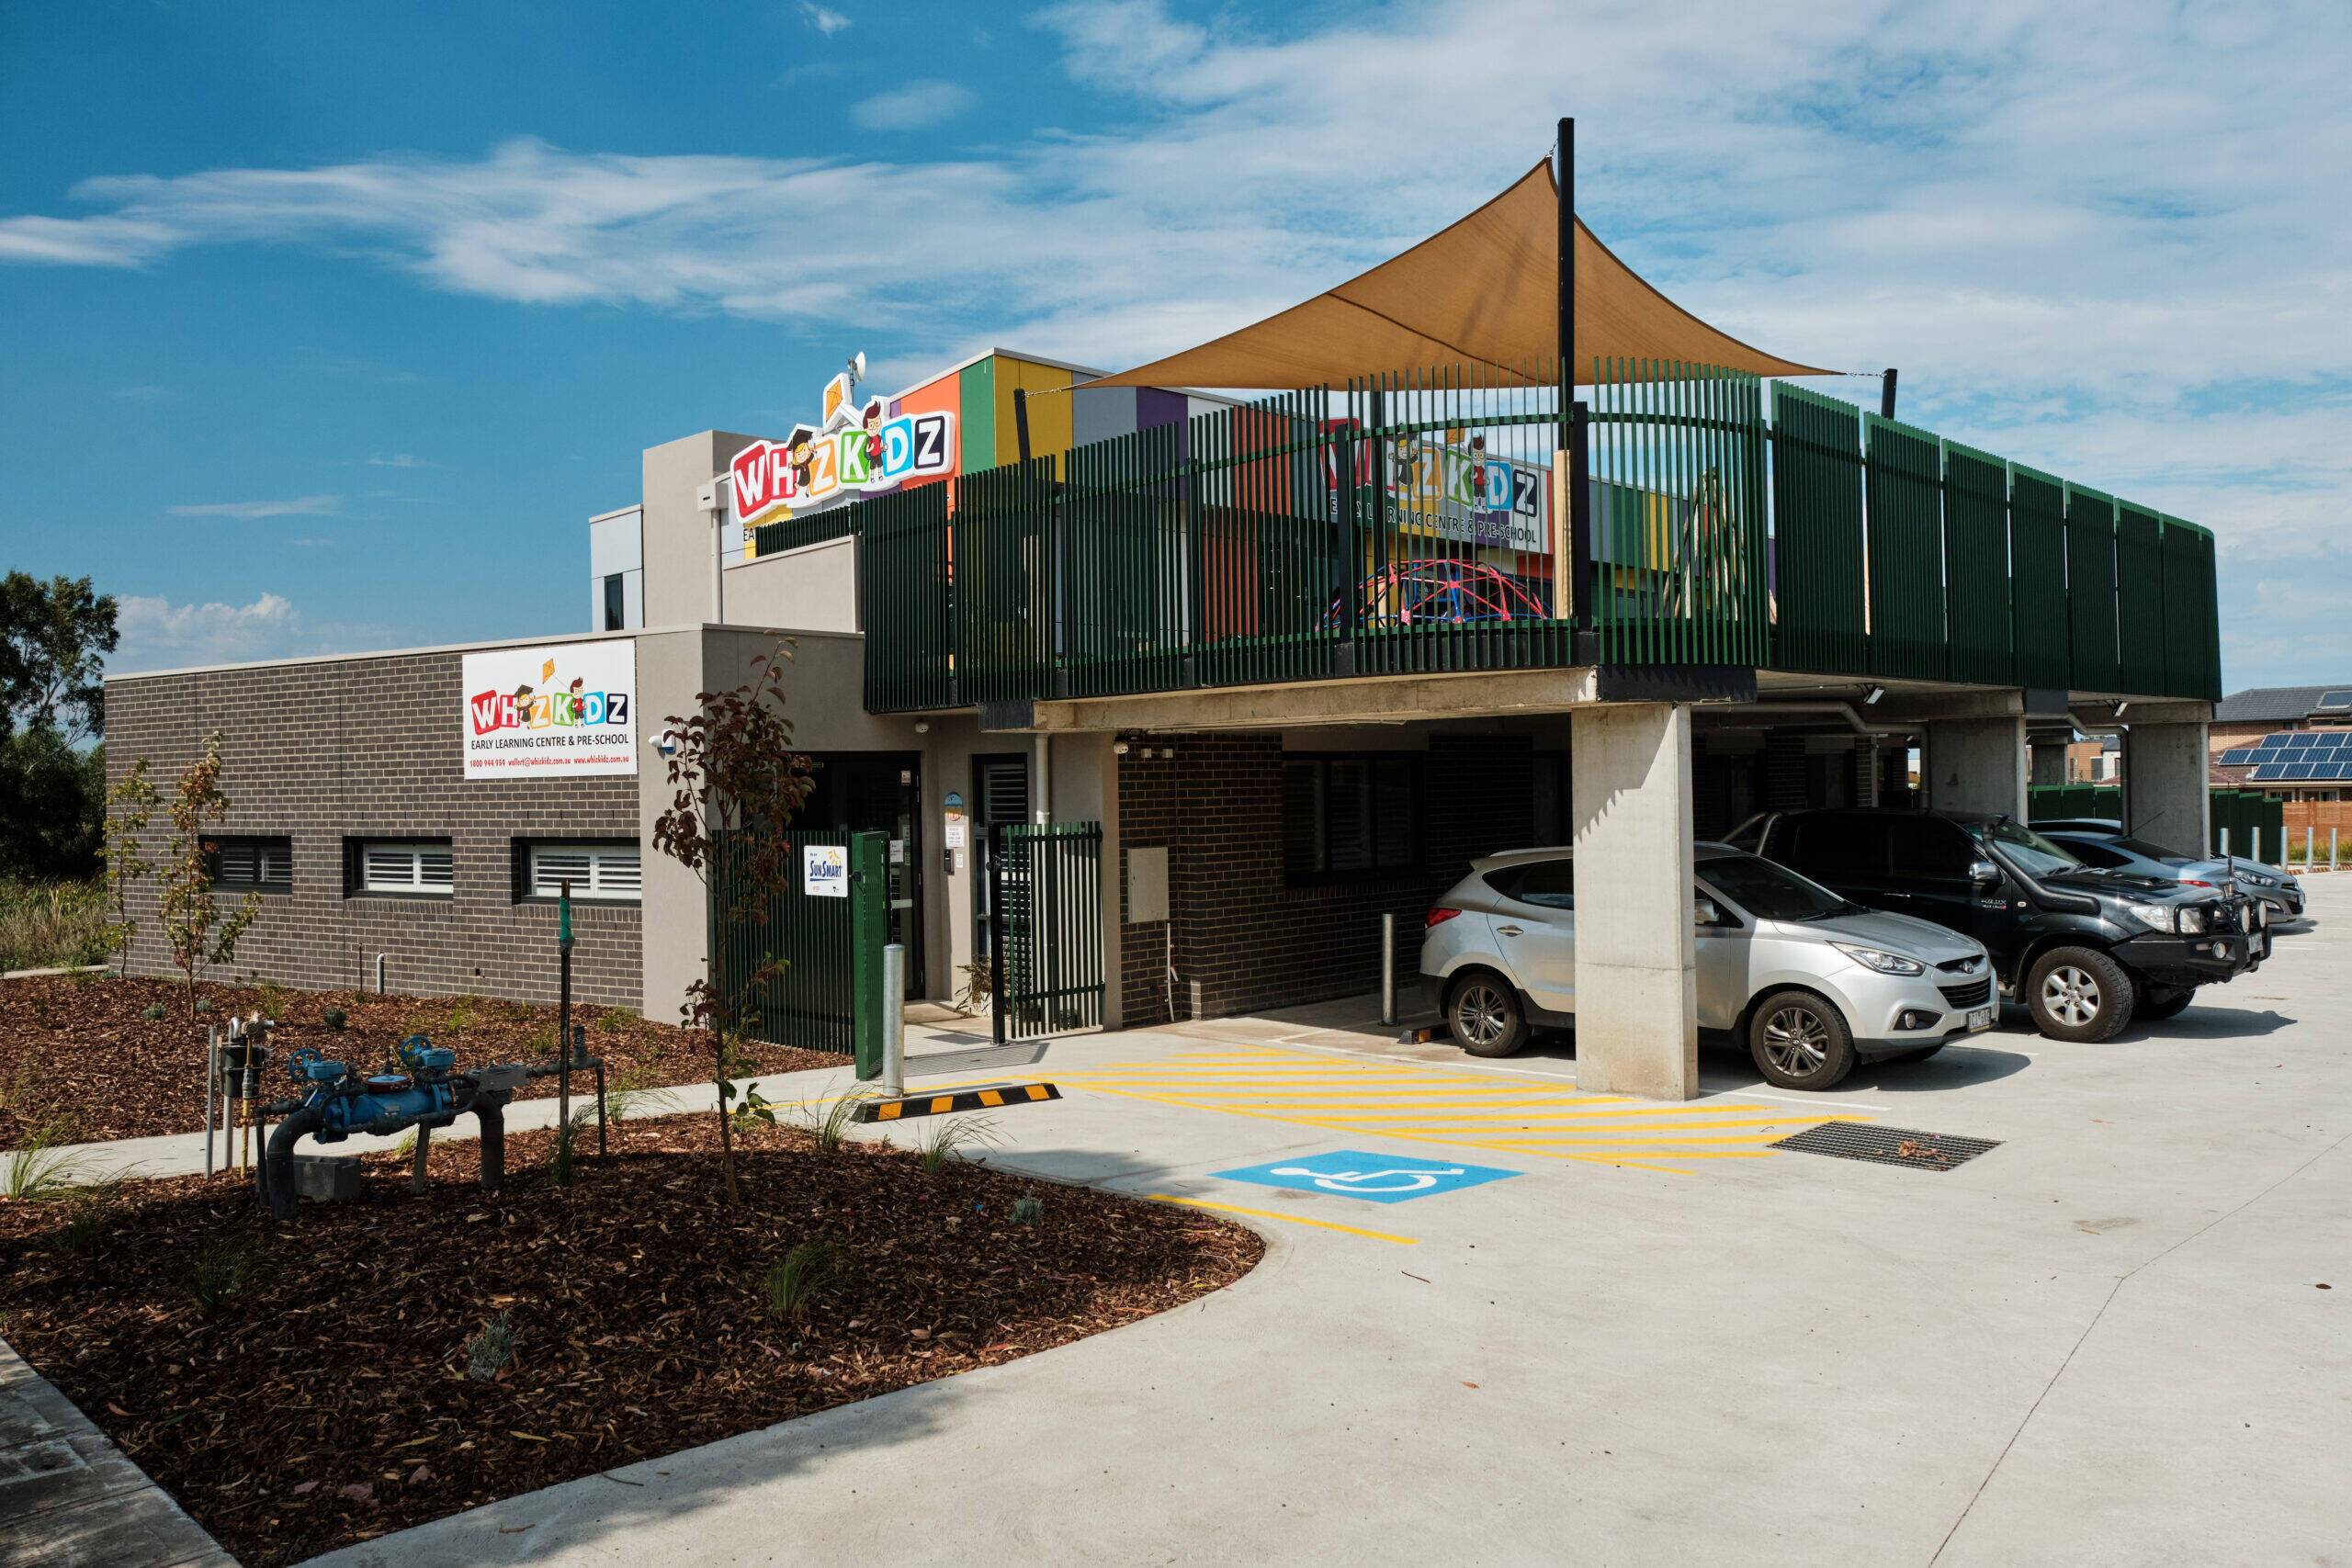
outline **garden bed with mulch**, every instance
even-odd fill
[[[54,1145],[198,1131],[204,1125],[205,1026],[260,1010],[282,1022],[272,1042],[280,1055],[307,1043],[359,1067],[386,1063],[399,1040],[419,1032],[457,1051],[460,1070],[501,1061],[555,1061],[558,1008],[473,998],[421,998],[348,991],[318,992],[204,984],[198,990],[212,1010],[191,1021],[186,987],[175,981],[88,975],[0,982],[0,1148],[15,1147],[33,1135]],[[573,1021],[586,1026],[589,1052],[606,1060],[609,1084],[639,1089],[711,1081],[707,1034],[642,1019],[625,1010],[574,1006]],[[848,1056],[786,1046],[752,1045],[748,1052],[759,1075],[840,1066]],[[282,1070],[273,1064],[262,1078],[265,1096],[280,1099],[289,1089]],[[517,1098],[551,1097],[557,1086],[551,1077],[526,1085]],[[345,1015],[340,1030],[327,1025],[331,1009]]]
[[[609,1162],[584,1159],[571,1186],[548,1182],[552,1131],[510,1133],[507,1188],[494,1199],[479,1191],[472,1140],[434,1145],[429,1191],[412,1195],[399,1155],[368,1156],[360,1199],[344,1206],[305,1203],[297,1223],[272,1227],[242,1186],[195,1177],[120,1184],[92,1194],[0,1202],[0,1335],[251,1568],[287,1562],[495,1500],[1056,1346],[1182,1304],[1243,1276],[1263,1252],[1254,1233],[1198,1212],[1035,1180],[952,1158],[933,1170],[916,1152],[758,1126],[738,1136],[741,1206],[724,1205],[712,1115],[618,1122]],[[766,1277],[798,1243],[831,1249],[796,1314],[777,1315]],[[502,1316],[514,1336],[506,1359],[486,1378],[478,1337]]]

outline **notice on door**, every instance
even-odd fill
[[[808,845],[803,847],[804,895],[810,897],[847,897],[848,879],[845,847],[837,845]]]

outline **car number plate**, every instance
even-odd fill
[[[1994,1020],[1994,1009],[1989,1006],[1970,1010],[1967,1016],[1967,1030],[1971,1032],[1985,1031],[1993,1027]]]

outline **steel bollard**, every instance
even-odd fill
[[[2339,868],[2338,854],[2338,829],[2332,826],[2330,840],[2330,858],[2329,868],[2333,874]]]
[[[1395,1025],[1396,1021],[1395,963],[1396,946],[1396,918],[1393,911],[1384,911],[1381,917],[1382,945],[1381,985],[1382,1006],[1381,1021],[1384,1026]]]
[[[904,1030],[905,947],[899,943],[888,943],[883,948],[881,976],[883,991],[881,1087],[885,1094],[895,1099],[905,1094]]]

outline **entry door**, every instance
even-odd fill
[[[888,941],[900,943],[906,951],[906,995],[916,999],[927,994],[924,958],[920,754],[914,753],[822,753],[815,755],[815,784],[796,827],[831,829],[841,835],[867,831],[887,833],[890,841],[886,859]]]
[[[975,868],[981,878],[975,885],[985,890],[991,869],[989,860],[993,837],[990,829],[1001,825],[1022,826],[1029,823],[1029,761],[1023,753],[976,756],[973,764],[974,829],[971,838]],[[974,897],[975,939],[973,952],[976,962],[992,958],[996,946],[986,896]]]

